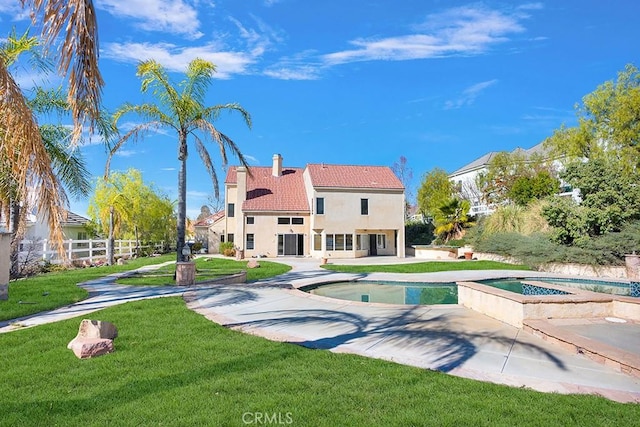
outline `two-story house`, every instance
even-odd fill
[[[405,197],[403,185],[390,168],[381,166],[366,166],[310,164],[303,168],[283,167],[281,155],[275,154],[272,167],[251,167],[250,172],[243,167],[230,167],[225,180],[225,215],[210,228],[210,235],[219,236],[220,241],[230,241],[247,257],[308,256],[319,258],[353,258],[377,255],[405,256],[404,239],[404,215]]]

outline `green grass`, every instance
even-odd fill
[[[73,269],[43,274],[9,283],[9,299],[5,301],[0,301],[0,321],[12,319],[64,306],[87,298],[88,294],[84,289],[79,288],[77,284],[86,281],[99,278],[113,273],[131,270],[147,265],[161,263],[175,259],[175,255],[169,254],[157,257],[145,257],[128,261],[126,265],[119,265],[85,268]]]
[[[197,258],[193,261],[196,263],[196,282],[205,282],[209,280],[238,273],[243,270],[247,270],[247,282],[252,282],[276,276],[288,272],[292,268],[284,264],[261,260],[258,261],[260,266],[259,268],[247,269],[247,260],[241,261],[237,261],[232,259],[216,258]],[[117,283],[125,285],[150,286],[166,286],[175,284],[173,278],[175,271],[175,264],[165,266],[160,269],[147,273],[139,273],[132,277],[119,279]]]
[[[114,322],[119,331],[114,354],[79,361],[65,346],[76,334],[80,318],[0,335],[0,397],[0,426],[84,425],[241,426],[256,413],[281,415],[281,420],[295,426],[540,426],[563,425],[588,426],[635,426],[640,416],[640,405],[616,403],[596,396],[548,394],[475,381],[359,356],[307,349],[290,344],[279,343],[225,329],[188,310],[181,298],[163,298],[125,304],[93,313],[92,318]]]
[[[530,270],[530,268],[524,265],[518,265],[492,261],[479,261],[432,261],[416,263],[410,263],[383,265],[346,265],[328,264],[321,267],[334,271],[353,273],[368,273],[379,272],[402,273],[422,273],[448,271],[475,270]]]

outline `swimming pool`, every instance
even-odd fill
[[[344,300],[362,302],[396,304],[413,305],[458,304],[458,292],[456,283],[428,283],[365,281],[349,281],[347,282],[336,282],[303,288],[304,291],[316,295]]]
[[[528,277],[516,278],[512,277],[508,278],[480,280],[474,282],[483,284],[497,288],[521,294],[527,294],[523,288],[523,281],[534,281],[564,286],[564,287],[581,289],[596,292],[610,294],[627,296],[631,294],[629,283],[589,279],[567,278],[541,277]]]

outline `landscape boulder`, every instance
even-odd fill
[[[114,350],[113,340],[118,336],[118,332],[116,326],[110,322],[85,319],[81,321],[78,333],[74,339],[69,342],[67,348],[71,349],[77,357],[82,359],[87,358],[94,357],[113,352]]]
[[[260,266],[259,262],[255,259],[250,259],[247,264],[247,268],[251,268],[249,269],[255,268],[259,268]]]

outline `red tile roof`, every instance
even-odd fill
[[[247,176],[247,197],[242,207],[242,211],[272,211],[295,212],[304,212],[310,210],[304,186],[303,175],[303,169],[283,167],[281,176],[277,177],[272,175],[272,167],[250,167],[252,176]],[[228,172],[224,183],[231,184],[237,184],[237,178],[236,167],[231,167]]]
[[[306,165],[311,178],[312,185],[316,188],[323,187],[340,188],[381,189],[395,189],[400,190],[405,189],[403,185],[390,168],[385,166],[364,166],[342,165],[314,164]]]

